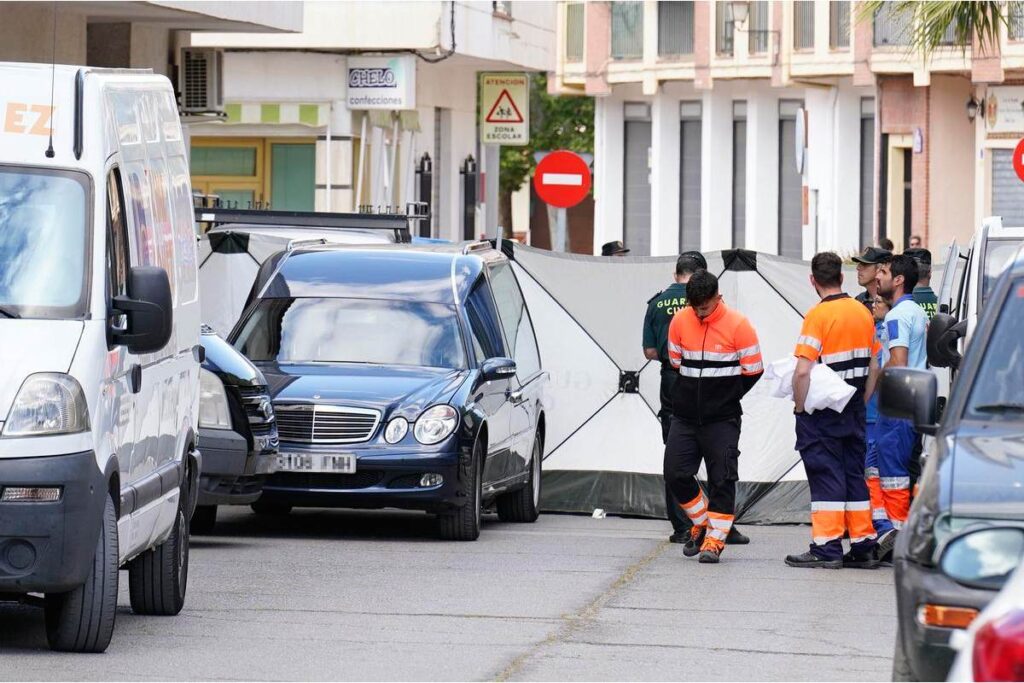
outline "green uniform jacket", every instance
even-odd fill
[[[925,312],[929,320],[933,318],[937,311],[938,305],[938,299],[936,294],[931,288],[927,287],[917,287],[913,290],[912,295],[914,302],[918,304]]]
[[[687,305],[686,288],[685,284],[675,283],[649,300],[643,328],[643,348],[657,348],[659,357],[663,365],[669,363],[667,350],[668,328],[675,313]]]

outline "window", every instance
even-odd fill
[[[119,170],[115,168],[110,171],[107,180],[107,253],[108,289],[111,297],[126,295],[129,265],[129,250],[123,194]]]
[[[623,209],[623,239],[633,255],[650,256],[651,236],[651,198],[650,169],[652,137],[652,126],[650,106],[642,102],[626,102],[624,106]]]
[[[315,140],[308,138],[273,139],[269,138],[218,138],[196,137],[191,140],[190,167],[193,188],[202,194],[218,196],[222,205],[232,208],[268,208],[297,211],[313,211],[315,207],[315,178],[316,156]],[[371,184],[364,178],[364,190]]]
[[[875,123],[874,119],[875,105],[875,98],[862,98],[861,103],[860,153],[860,242],[863,247],[874,243],[874,215],[875,145]]]
[[[584,58],[585,30],[585,4],[581,2],[567,2],[566,7],[566,62],[582,62]]]
[[[686,1],[659,0],[658,5],[658,55],[663,56],[692,55],[694,51],[694,4],[692,0]]]
[[[829,3],[830,17],[830,47],[833,49],[842,49],[849,48],[850,44],[850,2],[847,0],[842,0]]]
[[[1012,0],[1008,5],[1007,10],[1008,32],[1008,36],[1010,40],[1024,40],[1024,2],[1017,0]]]
[[[518,378],[525,379],[531,377],[540,371],[540,359],[532,324],[517,282],[510,266],[505,262],[494,267],[491,271],[491,282],[499,316],[502,322],[510,355],[516,361]]]
[[[611,3],[611,55],[613,59],[640,59],[643,55],[643,3],[639,1],[616,1]]]
[[[732,56],[734,49],[734,23],[729,15],[730,13],[726,2],[715,2],[714,6],[716,26],[716,53],[720,55]]]
[[[750,54],[764,54],[768,52],[770,35],[769,30],[769,2],[765,0],[754,0],[750,4],[747,22],[748,26],[748,49]]]
[[[810,49],[814,49],[814,0],[795,0],[793,5],[794,9],[794,48],[798,50]]]
[[[885,3],[875,14],[873,18],[874,47],[908,45],[911,35],[912,14],[906,11],[901,11],[901,6],[894,3]]]
[[[1024,345],[1020,331],[1020,321],[1024,315],[1024,279],[1019,279],[1014,282],[1004,303],[990,338],[986,344],[986,350],[971,391],[968,409],[970,416],[975,419],[1018,422],[1024,419]]]
[[[492,298],[486,285],[486,281],[482,279],[476,283],[467,300],[466,309],[469,320],[472,340],[478,364],[490,358],[501,357],[505,355],[497,312]]]
[[[747,105],[746,101],[734,101],[733,106],[734,111],[733,132],[733,151],[732,202],[733,206],[732,225],[732,248],[746,248],[746,183],[747,179],[746,166],[746,111]]]

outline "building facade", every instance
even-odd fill
[[[454,2],[306,2],[303,31],[285,36],[255,33],[193,34],[190,48],[216,51],[222,60],[224,116],[190,125],[194,186],[244,206],[250,203],[292,210],[349,211],[367,206],[404,208],[412,200],[430,204],[431,220],[420,228],[423,235],[451,239],[475,238],[497,223],[498,149],[479,145],[477,85],[481,71],[549,71],[555,66],[555,2],[487,2],[475,0]],[[382,109],[367,109],[363,97],[348,97],[358,65],[381,65],[410,88],[402,102]]]
[[[550,86],[557,93],[598,97],[595,127],[595,248],[611,239],[624,239],[635,253],[665,255],[687,248],[716,249],[738,247],[806,259],[822,248],[849,254],[886,236],[900,247],[915,233],[934,249],[955,239],[968,240],[983,216],[1001,212],[1007,224],[1024,224],[1024,186],[1013,173],[1009,152],[1024,132],[1024,89],[1016,86],[1024,68],[1024,13],[1019,2],[1009,2],[1010,26],[995,46],[955,45],[951,38],[927,60],[909,47],[913,26],[888,9],[869,17],[857,2],[817,0],[733,2],[635,0],[626,2],[562,2],[558,13],[558,65]]]

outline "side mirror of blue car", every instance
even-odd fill
[[[496,357],[485,360],[481,367],[481,372],[482,376],[485,381],[490,381],[510,378],[516,374],[517,370],[515,360],[505,357]]]

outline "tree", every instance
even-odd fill
[[[982,49],[998,44],[1001,26],[1007,26],[1007,17],[1004,3],[997,0],[983,1],[898,0],[894,1],[872,0],[861,4],[859,20],[870,21],[879,11],[887,11],[906,16],[912,23],[911,43],[913,48],[920,51],[927,59],[939,46],[948,44],[945,34],[952,29],[953,44],[959,45],[966,51],[977,34]]]
[[[593,153],[594,99],[589,97],[554,96],[547,93],[547,79],[545,74],[533,74],[531,78],[530,103],[530,144],[520,147],[502,147],[500,158],[499,197],[499,221],[504,228],[506,236],[511,236],[512,219],[511,202],[512,194],[528,181],[536,165],[534,152],[566,149],[579,153]]]

